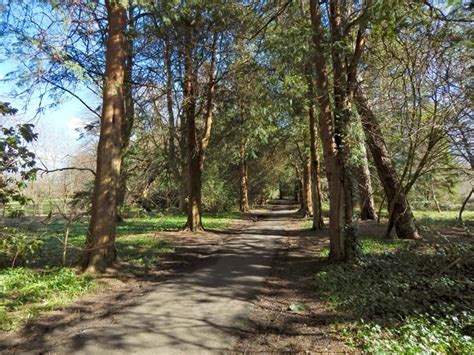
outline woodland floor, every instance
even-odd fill
[[[145,352],[155,353],[157,348],[166,353],[230,351],[266,351],[277,350],[344,351],[344,346],[329,327],[332,315],[324,304],[311,296],[311,279],[318,261],[311,257],[324,243],[319,239],[310,238],[303,229],[303,220],[295,214],[294,206],[275,205],[269,210],[257,210],[237,221],[226,232],[208,231],[196,237],[186,233],[167,233],[176,252],[165,256],[158,267],[144,274],[112,273],[106,277],[119,279],[116,285],[85,296],[61,310],[51,312],[2,339],[4,353],[70,353],[96,353],[101,352],[114,353]],[[290,311],[291,304],[304,304],[304,310]]]
[[[353,348],[347,348],[334,325],[355,320],[346,312],[337,311],[315,287],[315,274],[327,267],[326,257],[328,244],[327,229],[319,232],[310,231],[307,222],[296,214],[296,206],[280,202],[263,210],[255,210],[239,219],[224,231],[210,230],[195,235],[185,232],[159,232],[158,238],[167,238],[174,251],[163,255],[158,266],[145,270],[120,268],[106,276],[108,287],[89,293],[60,310],[49,313],[31,322],[15,333],[6,333],[0,337],[0,351],[6,353],[158,353],[191,353],[292,352],[329,353],[354,352]],[[471,240],[463,229],[440,223],[437,218],[438,223],[422,234],[427,239],[441,239],[448,232],[451,240]],[[360,233],[367,238],[383,235],[384,225],[373,222],[360,222]]]

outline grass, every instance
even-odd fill
[[[63,267],[61,257],[64,222],[56,220],[47,225],[29,224],[26,217],[23,225],[3,230],[0,242],[5,242],[9,236],[9,243],[16,243],[13,247],[20,248],[30,245],[34,241],[35,247],[22,258],[18,258],[17,264],[21,267],[10,268],[11,257],[6,256],[6,244],[0,244],[0,274],[0,330],[6,331],[16,329],[27,321],[35,318],[44,312],[61,307],[73,301],[82,294],[93,291],[98,285],[97,281],[90,276],[78,275],[72,267],[84,244],[88,221],[84,220],[73,224],[70,230],[67,265]],[[141,218],[130,218],[119,224],[117,230],[117,247],[119,259],[132,267],[149,268],[159,265],[161,256],[174,251],[168,242],[154,232],[166,230],[178,230],[183,227],[186,221],[185,215],[160,215]],[[238,213],[220,213],[216,214],[204,214],[203,222],[204,228],[217,230],[226,228],[231,221],[239,217]]]
[[[76,275],[74,271],[68,268],[56,268],[49,270],[37,270],[25,268],[8,268],[0,270],[0,329],[5,331],[14,329],[28,320],[36,317],[40,314],[59,307],[66,304],[76,297],[95,288],[96,285],[91,277],[87,276]]]
[[[459,211],[442,211],[441,213],[436,211],[415,211],[415,216],[419,224],[426,226],[437,227],[451,227],[455,226],[459,224],[458,219]],[[469,226],[474,227],[474,210],[466,210],[463,214],[463,220],[465,224]]]
[[[46,214],[50,211],[56,209],[56,206],[61,206],[64,204],[64,200],[60,199],[47,199],[35,204],[30,201],[24,205],[20,204],[21,203],[15,201],[11,201],[8,205],[4,205],[0,212],[3,217],[7,217],[13,215],[19,214],[23,216],[29,216],[39,214]]]
[[[466,210],[463,214],[463,224],[459,223],[458,217],[459,211],[444,211],[440,212],[428,210],[417,210],[413,212],[415,216],[417,225],[418,225],[421,231],[429,232],[433,231],[438,235],[440,229],[449,228],[460,227],[464,229],[468,236],[471,232],[468,230],[474,228],[474,210]],[[312,220],[309,218],[304,221],[304,228],[312,228]],[[386,212],[382,210],[382,217],[387,218]]]
[[[361,238],[362,256],[360,261],[357,265],[339,264],[329,265],[315,275],[315,290],[326,299],[341,316],[338,328],[347,338],[351,344],[364,352],[375,353],[450,353],[463,354],[474,353],[474,319],[472,291],[474,280],[473,260],[474,248],[471,242],[460,242],[439,244],[413,241],[387,241]]]

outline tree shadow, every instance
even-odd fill
[[[72,352],[76,351],[95,352],[116,350],[140,352],[151,351],[159,344],[164,349],[189,349],[204,351],[224,351],[231,347],[230,343],[224,348],[215,338],[231,339],[237,335],[243,336],[260,327],[265,327],[265,332],[279,336],[315,336],[318,332],[307,333],[302,324],[310,324],[315,327],[322,327],[331,322],[332,314],[288,314],[283,324],[276,326],[268,324],[249,324],[247,314],[249,307],[264,290],[264,282],[274,263],[275,244],[281,242],[281,237],[290,235],[297,238],[303,230],[290,230],[279,228],[273,220],[284,221],[295,214],[281,209],[262,218],[263,226],[250,226],[249,230],[224,233],[230,236],[224,246],[216,252],[208,249],[182,249],[165,260],[164,269],[169,267],[170,273],[151,274],[145,269],[137,268],[135,273],[143,275],[141,287],[110,296],[98,305],[93,302],[78,302],[65,308],[59,315],[52,315],[30,323],[19,332],[24,343],[8,348],[17,352],[44,351]],[[307,278],[323,260],[312,255],[287,257],[273,276],[285,283],[285,287],[310,295]],[[325,244],[325,235],[321,234],[318,243]],[[328,336],[322,329],[318,336]],[[118,274],[111,274],[112,279]]]

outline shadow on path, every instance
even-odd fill
[[[255,220],[246,230],[225,232],[228,237],[227,241],[219,252],[203,257],[204,262],[192,271],[183,273],[180,277],[157,284],[150,284],[150,292],[145,292],[135,299],[132,305],[120,306],[121,299],[117,297],[114,301],[119,305],[111,305],[111,311],[95,318],[91,315],[85,315],[86,323],[76,322],[73,327],[66,322],[43,335],[43,339],[38,339],[29,348],[34,351],[53,351],[57,353],[155,353],[159,349],[161,353],[177,353],[207,351],[222,351],[230,349],[234,341],[247,332],[249,328],[248,316],[256,295],[262,292],[265,281],[271,270],[273,259],[283,237],[288,235],[285,225],[291,219],[299,219],[294,205],[288,205],[279,200],[268,212],[247,214]],[[28,345],[26,344],[15,349],[19,351],[28,350]]]

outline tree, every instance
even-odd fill
[[[329,188],[330,212],[330,259],[336,261],[349,260],[355,257],[357,244],[355,228],[353,222],[353,202],[352,179],[348,164],[350,156],[349,130],[351,118],[351,97],[353,93],[355,76],[363,47],[365,27],[367,26],[366,14],[370,6],[366,5],[359,9],[358,22],[358,26],[353,53],[347,51],[348,43],[351,38],[351,29],[347,20],[348,16],[343,16],[341,1],[335,0],[329,2],[329,31],[331,39],[331,61],[333,73],[333,84],[334,110],[331,105],[330,94],[330,81],[326,61],[324,41],[325,35],[325,30],[323,26],[321,5],[316,1],[310,1],[310,14],[313,32],[312,38],[314,49],[313,56],[315,64],[315,90],[319,107],[319,126],[323,147],[324,157]]]
[[[320,173],[320,165],[318,143],[318,138],[316,126],[316,116],[314,106],[314,100],[315,92],[314,94],[313,76],[309,74],[308,81],[308,93],[309,107],[308,111],[309,121],[310,147],[311,168],[312,208],[313,206],[312,217],[313,221],[312,226],[313,230],[321,229],[324,227],[324,223],[322,213],[322,205]]]
[[[458,34],[462,31],[456,22],[436,20],[431,11],[425,12],[426,8],[422,5],[414,3],[409,13],[405,8],[394,8],[400,21],[382,23],[369,39],[370,53],[365,57],[364,87],[360,87],[355,99],[362,121],[372,155],[387,197],[389,214],[389,221],[386,234],[388,238],[393,225],[399,238],[419,238],[408,199],[416,184],[423,176],[441,172],[449,161],[449,126],[466,115],[466,108],[470,106],[459,94],[459,82],[456,78],[463,67],[461,58],[465,58],[465,45]]]
[[[29,150],[28,144],[36,140],[38,136],[34,131],[34,126],[31,124],[20,124],[15,127],[5,127],[0,124],[0,203],[4,205],[12,201],[18,202],[23,205],[29,200],[22,194],[22,190],[25,186],[25,181],[34,179],[36,173],[35,164],[35,154]],[[0,102],[0,116],[16,114],[17,110],[11,107],[9,103]]]
[[[122,128],[125,110],[124,105],[124,88],[126,45],[125,40],[125,33],[127,21],[127,14],[126,9],[120,1],[111,0],[106,1],[108,24],[108,35],[106,47],[106,66],[104,80],[103,100],[98,149],[97,162],[91,219],[89,225],[85,249],[83,253],[81,262],[83,270],[89,272],[103,271],[114,263],[117,257],[115,246],[118,192],[119,192],[122,152]]]
[[[360,212],[360,218],[363,220],[373,220],[377,219],[373,194],[372,181],[369,168],[367,153],[365,146],[365,142],[363,140],[361,143],[362,151],[361,160],[356,168],[356,172],[358,187],[359,196]]]
[[[212,40],[210,65],[208,71],[208,86],[205,111],[203,136],[199,138],[196,123],[196,112],[195,83],[197,79],[195,69],[194,53],[195,49],[193,41],[194,33],[191,27],[185,34],[185,71],[184,94],[184,110],[186,117],[189,181],[188,217],[186,227],[192,231],[196,231],[202,229],[202,211],[201,180],[204,163],[205,153],[209,143],[213,119],[215,87],[215,71],[218,37],[218,33],[214,32]]]
[[[414,222],[414,218],[406,196],[400,187],[400,182],[393,164],[377,120],[370,107],[367,99],[359,86],[356,91],[355,100],[356,105],[361,118],[368,145],[378,172],[380,180],[383,186],[388,200],[390,213],[393,218],[398,237],[405,239],[419,239],[420,237]]]

